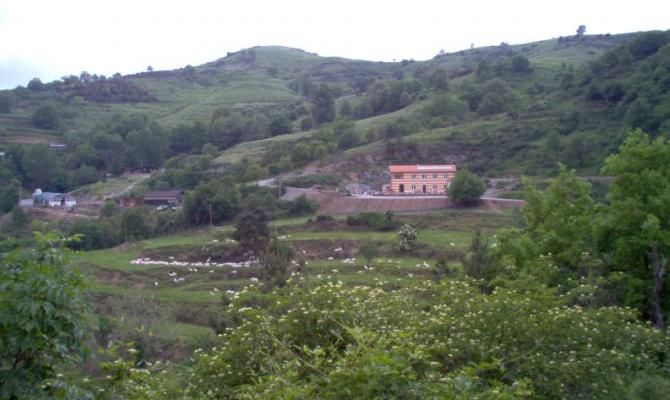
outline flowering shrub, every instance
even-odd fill
[[[404,252],[413,250],[416,245],[417,236],[417,232],[414,228],[407,224],[404,224],[400,229],[398,233],[398,240],[396,244],[397,249]]]
[[[411,399],[437,398],[488,399],[547,398],[623,398],[633,380],[668,378],[665,360],[669,343],[666,334],[640,322],[634,310],[619,307],[585,308],[573,304],[572,299],[540,286],[531,291],[499,287],[489,294],[481,293],[479,280],[446,280],[438,284],[427,280],[409,288],[385,292],[386,282],[379,281],[370,286],[345,286],[342,282],[327,280],[306,281],[299,278],[286,287],[264,294],[257,285],[233,294],[226,312],[237,325],[226,329],[218,338],[219,344],[209,352],[195,351],[192,366],[174,374],[173,380],[182,380],[170,397],[193,399],[209,398],[282,399],[396,398]],[[129,379],[147,390],[162,380],[145,376],[137,377],[130,373]]]

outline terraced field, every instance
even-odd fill
[[[123,245],[115,248],[81,253],[76,256],[75,263],[89,278],[98,304],[96,312],[111,312],[104,305],[114,301],[118,314],[106,314],[104,318],[121,318],[126,322],[117,329],[137,328],[141,324],[170,331],[170,341],[182,343],[192,343],[212,334],[211,320],[224,299],[248,285],[258,285],[260,266],[221,265],[225,262],[239,262],[239,259],[225,259],[237,245],[230,239],[235,227],[226,225]],[[428,214],[397,217],[399,223],[409,223],[418,228],[417,250],[411,253],[400,253],[393,248],[398,236],[395,231],[384,232],[365,230],[349,227],[343,218],[336,218],[323,225],[308,218],[297,218],[273,221],[271,227],[279,239],[290,245],[296,254],[290,269],[293,279],[336,279],[351,285],[382,281],[394,286],[405,285],[434,276],[436,257],[447,258],[452,271],[460,270],[460,259],[468,247],[474,229],[482,228],[489,236],[511,224],[511,214],[481,210],[447,210]],[[133,314],[125,311],[128,307],[141,309],[146,302],[157,310],[150,321],[131,318]],[[362,242],[373,242],[379,252],[368,265],[358,252]],[[118,301],[126,305],[118,307]]]

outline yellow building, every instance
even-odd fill
[[[391,182],[386,188],[386,193],[401,194],[445,194],[456,173],[456,165],[390,165],[389,170],[391,178]]]

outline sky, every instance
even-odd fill
[[[670,1],[656,0],[619,1],[615,0],[507,1],[347,0],[330,1],[310,0],[238,0],[232,1],[178,0],[0,0],[0,88],[13,88],[37,77],[46,82],[83,71],[110,76],[117,72],[124,74],[144,71],[150,65],[156,70],[180,68],[186,65],[197,65],[223,57],[226,53],[258,45],[280,45],[298,48],[321,55],[380,61],[409,59],[422,60],[431,58],[442,49],[449,52],[504,42],[518,44],[574,34],[578,25],[585,24],[588,34],[621,33],[670,28]]]

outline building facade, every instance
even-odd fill
[[[63,193],[43,192],[42,193],[41,189],[36,189],[32,196],[33,206],[39,206],[55,208],[66,208],[71,209],[76,207],[77,203],[75,198],[69,195]]]
[[[445,193],[456,173],[456,165],[389,165],[390,180],[390,184],[385,187],[385,192],[392,194],[436,194],[441,195]]]
[[[143,198],[143,204],[150,206],[180,206],[183,200],[184,196],[184,192],[181,190],[167,190],[165,191],[155,191],[146,193]]]

